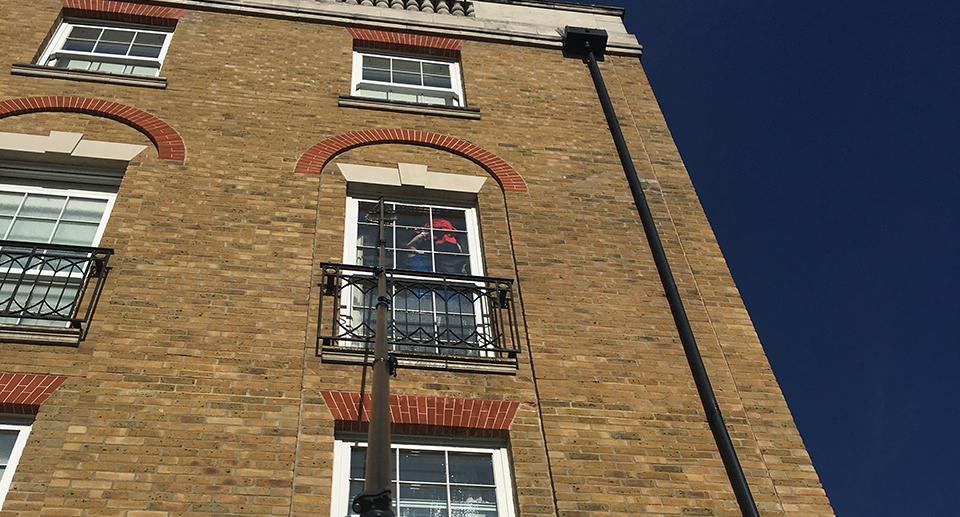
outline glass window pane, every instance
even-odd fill
[[[492,456],[488,454],[465,453],[449,452],[450,474],[450,482],[454,484],[470,484],[495,485]]]
[[[154,58],[159,57],[162,47],[158,46],[134,44],[131,48],[129,54],[131,56],[137,57]]]
[[[419,76],[421,72],[421,63],[418,61],[414,61],[394,59],[392,62],[394,72],[407,73],[411,73]]]
[[[67,220],[99,223],[102,219],[105,210],[107,205],[107,201],[103,199],[99,199],[71,197],[67,202],[63,211],[62,219]]]
[[[419,73],[411,73],[394,71],[393,76],[393,82],[397,84],[403,84],[421,86],[421,77]]]
[[[388,99],[391,100],[403,102],[409,102],[414,103],[418,102],[418,95],[409,93],[395,92],[392,91],[388,93]]]
[[[131,31],[120,30],[116,29],[105,29],[100,39],[101,43],[106,42],[122,43],[127,44],[132,43],[135,33]]]
[[[95,69],[99,71],[115,73],[123,73],[126,67],[122,64],[112,63],[101,63],[96,63]]]
[[[422,63],[423,73],[432,75],[450,77],[450,66],[446,64],[428,63]]]
[[[103,29],[95,27],[82,27],[76,26],[72,28],[68,37],[71,39],[78,39],[97,40],[99,37]]]
[[[350,474],[350,479],[363,479],[364,477],[366,448],[360,447],[351,447]]]
[[[11,222],[14,218],[7,216],[0,216],[0,239],[6,238],[6,234],[9,228]]]
[[[390,59],[386,58],[370,56],[363,56],[362,61],[362,67],[365,69],[370,68],[374,68],[384,70],[390,70]]]
[[[425,86],[441,88],[452,88],[452,83],[450,77],[444,77],[429,75],[424,74],[423,79],[423,85]]]
[[[62,50],[84,52],[92,52],[96,43],[94,40],[83,40],[68,38],[64,43]]]
[[[366,88],[362,88],[357,90],[357,94],[362,97],[380,99],[387,99],[388,95],[386,91]]]
[[[98,53],[120,55],[126,55],[130,46],[129,42],[117,41],[109,41],[104,38],[97,45],[94,51]]]
[[[160,69],[155,67],[137,66],[133,66],[131,73],[134,74],[139,75],[156,76]]]
[[[19,215],[22,216],[47,218],[54,219],[58,218],[66,200],[66,196],[56,196],[37,194],[28,194],[27,198],[24,202]]]
[[[398,502],[399,508],[399,517],[447,517],[447,495],[445,486],[400,483]]]
[[[363,68],[362,79],[372,81],[390,82],[390,74],[389,70],[385,70],[369,69]]]
[[[445,452],[429,451],[403,450],[400,453],[400,481],[443,482],[446,480]]]
[[[135,44],[149,45],[154,46],[162,46],[165,40],[166,36],[165,34],[150,33],[144,32],[138,32],[134,40]]]
[[[67,220],[99,223],[102,218],[108,201],[101,199],[71,197],[67,202],[63,212],[62,219]]]
[[[0,465],[6,466],[9,461],[10,456],[20,431],[4,429],[5,430],[0,430]]]
[[[54,66],[61,68],[75,69],[84,70],[88,70],[92,64],[91,61],[71,59],[60,59]]]
[[[24,197],[24,194],[11,192],[0,192],[0,215],[7,215],[11,216],[16,214],[20,204]]]
[[[496,491],[492,488],[460,487],[451,487],[451,517],[497,517]]]
[[[52,235],[56,225],[55,221],[18,218],[14,223],[7,237],[8,240],[47,243]]]
[[[51,242],[58,244],[82,246],[91,246],[94,241],[99,224],[87,223],[61,222],[55,232]]]

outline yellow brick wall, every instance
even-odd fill
[[[527,183],[528,192],[503,192],[491,178],[478,198],[486,273],[516,279],[521,312],[522,351],[515,376],[405,369],[391,382],[394,394],[513,401],[522,404],[508,434],[519,515],[599,516],[604,515],[739,515],[703,412],[587,68],[557,51],[467,40],[461,53],[466,97],[483,118],[475,120],[337,107],[350,85],[352,40],[344,27],[193,10],[178,23],[161,75],[170,81],[166,90],[10,75],[12,62],[30,62],[60,12],[60,2],[0,0],[0,100],[49,94],[112,100],[150,113],[174,127],[187,146],[185,162],[162,161],[146,136],[116,121],[80,114],[40,113],[0,119],[0,131],[45,134],[51,130],[82,132],[86,138],[149,145],[127,170],[101,245],[116,249],[112,272],[87,339],[77,348],[0,343],[0,371],[70,376],[42,409],[3,511],[4,516],[329,515],[334,425],[319,390],[359,391],[361,366],[323,363],[315,354],[318,263],[342,260],[345,182],[332,164],[320,175],[293,173],[300,154],[326,138],[356,130],[383,128],[415,129],[460,138],[492,152],[514,167]],[[762,516],[833,515],[644,74],[635,58],[608,57],[601,65],[716,392]],[[438,173],[486,174],[477,164],[441,150],[394,143],[350,150],[333,161],[391,167],[399,162],[422,163]]]

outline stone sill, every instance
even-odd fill
[[[48,327],[0,324],[0,342],[9,343],[52,345],[78,347],[82,336],[82,328]]]
[[[162,77],[154,77],[94,71],[64,69],[24,63],[13,63],[10,74],[15,75],[70,80],[114,84],[128,86],[167,89],[167,79]]]
[[[455,107],[412,103],[341,95],[337,106],[344,107],[419,114],[471,119],[480,121],[481,117],[479,108]]]
[[[421,369],[471,372],[475,373],[506,374],[515,375],[517,371],[517,359],[486,358],[476,357],[432,355],[422,355],[400,352],[391,352],[397,359],[398,369]],[[323,346],[320,355],[323,362],[346,364],[373,364],[373,350],[353,349],[331,346]]]

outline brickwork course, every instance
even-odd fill
[[[402,367],[390,384],[396,412],[457,410],[457,426],[436,415],[402,417],[398,430],[437,436],[493,437],[508,445],[516,516],[741,515],[704,414],[646,239],[587,68],[552,44],[480,35],[467,18],[461,30],[424,27],[439,14],[413,13],[417,34],[386,40],[382,32],[404,32],[398,19],[349,18],[369,6],[317,1],[324,13],[344,10],[340,19],[271,8],[271,2],[162,2],[0,1],[0,132],[47,136],[52,131],[82,133],[85,139],[148,146],[129,163],[99,247],[115,249],[109,277],[86,338],[76,346],[0,341],[0,377],[45,380],[43,398],[26,402],[3,396],[37,414],[0,517],[200,517],[226,515],[331,516],[335,440],[369,382],[361,365],[331,362],[316,354],[321,262],[343,262],[347,184],[336,163],[395,168],[398,163],[426,164],[430,171],[488,178],[476,199],[486,275],[512,279],[519,317],[520,350],[512,373]],[[834,515],[636,55],[610,54],[600,64],[730,433],[762,517]],[[101,80],[12,73],[21,64],[34,65],[62,17],[92,12],[114,13],[99,19],[176,25],[160,74],[167,88],[136,86]],[[350,90],[355,36],[413,47],[458,48],[467,108],[479,109],[480,119],[340,105]]]

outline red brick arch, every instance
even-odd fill
[[[399,143],[430,147],[447,151],[469,159],[489,172],[500,184],[504,191],[527,192],[527,186],[516,170],[499,157],[480,147],[459,139],[439,134],[414,130],[394,129],[376,129],[350,132],[332,137],[315,144],[302,155],[297,164],[295,171],[301,173],[319,174],[323,168],[334,156],[354,148],[369,145],[387,143]]]
[[[132,127],[147,136],[157,148],[160,159],[184,161],[186,152],[184,142],[176,131],[164,121],[144,111],[120,103],[104,100],[80,97],[51,96],[12,99],[0,102],[0,118],[40,112],[63,112],[80,113],[112,119]]]

